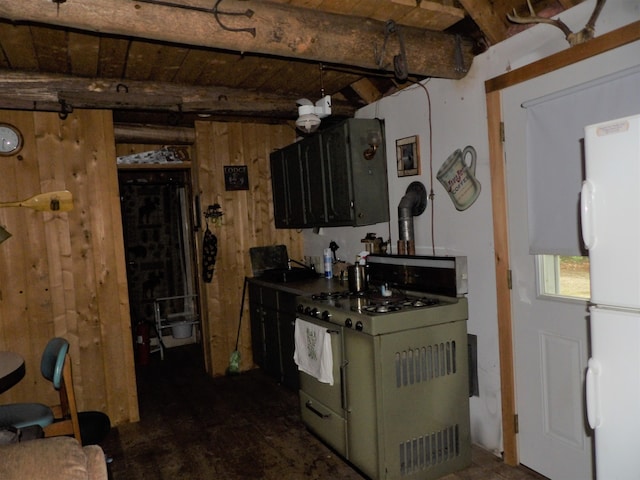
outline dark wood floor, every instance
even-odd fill
[[[277,480],[288,479],[361,479],[365,478],[306,430],[299,417],[297,394],[284,388],[257,370],[233,376],[212,379],[204,373],[198,348],[190,346],[167,350],[164,362],[154,357],[150,365],[138,370],[138,388],[141,422],[114,427],[102,446],[112,459],[109,467],[111,480],[168,479],[210,480],[261,479]],[[542,478],[523,469],[505,466],[497,457],[474,446],[472,464],[468,469],[443,477],[442,480],[538,480]]]

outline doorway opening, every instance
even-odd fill
[[[194,215],[190,169],[165,169],[119,170],[119,182],[132,333],[136,352],[136,367],[144,367],[151,361],[171,362],[172,355],[166,355],[167,349],[192,344],[202,347],[200,322],[198,282],[194,238]],[[168,312],[168,306],[175,310]]]

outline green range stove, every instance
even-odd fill
[[[368,291],[356,293],[345,291],[323,292],[298,298],[296,326],[296,342],[307,341],[318,333],[330,336],[330,361],[333,383],[319,375],[300,372],[300,402],[302,419],[308,428],[370,479],[434,479],[469,466],[471,461],[467,332],[467,278],[466,257],[440,257],[385,255],[368,255],[367,260]]]

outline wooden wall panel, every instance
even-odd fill
[[[53,402],[57,398],[51,386],[39,373],[40,354],[49,338],[62,335],[69,340],[76,394],[80,410],[98,410],[107,413],[114,425],[139,420],[123,244],[112,119],[109,111],[75,111],[63,121],[54,113],[0,111],[0,120],[20,127],[25,139],[24,149],[17,155],[5,158],[0,165],[0,202],[22,199],[41,192],[68,189],[74,194],[74,208],[71,212],[45,213],[22,208],[0,209],[0,223],[14,235],[0,246],[0,349],[16,351],[25,357],[27,368],[25,378],[1,397],[0,402],[30,401]]]
[[[39,373],[40,356],[46,343],[52,336],[64,336],[70,341],[74,381],[80,410],[101,410],[108,414],[114,425],[139,420],[117,176],[116,155],[153,149],[154,146],[118,145],[117,154],[110,112],[79,110],[62,120],[54,113],[0,111],[0,120],[20,127],[26,142],[19,155],[6,158],[0,164],[0,201],[23,199],[40,192],[68,189],[74,194],[74,211],[58,213],[38,212],[22,208],[0,208],[0,222],[13,236],[0,246],[0,348],[18,352],[26,358],[27,374],[20,383],[1,396],[0,403],[30,401],[55,402],[56,394]],[[274,226],[269,161],[269,152],[292,142],[296,133],[288,126],[280,126],[201,122],[197,127],[197,146],[194,151],[198,166],[193,172],[203,207],[218,202],[225,214],[220,225],[209,225],[219,240],[218,262],[213,282],[204,286],[204,312],[203,339],[209,374],[223,375],[235,345],[244,276],[251,276],[249,247],[285,243],[292,257],[301,258],[303,249],[301,232],[293,230],[276,230]],[[225,191],[223,165],[248,165],[250,189],[246,191]],[[253,367],[248,307],[245,306],[240,342],[243,371]],[[199,248],[203,231],[198,231]]]
[[[276,229],[274,225],[269,157],[270,152],[293,142],[295,138],[295,131],[290,126],[234,123],[196,122],[196,143],[198,167],[199,190],[203,212],[209,204],[219,203],[224,214],[221,224],[217,225],[210,222],[209,227],[218,239],[218,253],[213,281],[205,286],[208,315],[207,325],[203,329],[203,338],[211,354],[210,375],[224,375],[231,353],[235,347],[244,277],[252,275],[249,251],[250,247],[280,244],[287,245],[291,258],[302,258],[303,239],[300,231]],[[226,191],[222,168],[227,165],[247,165],[249,174],[249,190]],[[248,303],[246,299],[239,348],[241,355],[241,370],[253,368]]]

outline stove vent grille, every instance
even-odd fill
[[[419,383],[431,381],[437,378],[452,375],[457,372],[456,357],[456,341],[447,341],[417,348],[402,351],[395,354],[396,385],[399,388],[410,386]]]
[[[401,442],[399,446],[400,464],[400,470],[401,476],[411,475],[434,467],[441,464],[454,460],[460,455],[460,448],[459,429],[458,425],[452,425],[444,428],[443,430],[426,434],[426,435]]]

